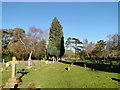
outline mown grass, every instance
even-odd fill
[[[2,85],[5,85],[7,81],[8,81],[11,76],[11,67],[8,67],[10,68],[6,68],[8,69],[1,72],[0,73],[2,77]]]
[[[70,71],[67,71],[65,68],[69,66],[68,64],[60,63],[56,63],[52,64],[45,64],[34,66],[27,75],[25,75],[21,78],[22,80],[22,84],[18,87],[23,88],[29,88],[32,83],[34,83],[36,88],[118,88],[118,81],[113,80],[110,78],[114,78],[118,79],[118,73],[112,73],[100,71],[93,71],[89,68],[86,68],[78,66],[72,66]]]
[[[118,79],[118,73],[113,73],[101,71],[96,71],[98,70],[93,71],[89,68],[85,68],[80,66],[75,65],[71,66],[71,70],[69,71],[68,72],[65,68],[69,66],[69,64],[62,63],[58,62],[59,63],[55,62],[57,63],[46,64],[44,63],[33,66],[30,70],[26,70],[29,71],[31,71],[30,72],[26,74],[22,77],[21,76],[22,84],[17,87],[22,88],[29,88],[31,84],[35,84],[35,87],[38,88],[118,88],[118,81],[113,80],[110,78],[114,78]],[[3,71],[2,74],[2,85],[6,85],[5,84],[11,76],[11,67],[7,68],[9,69]],[[18,65],[17,64],[17,68],[22,69],[24,69],[27,64],[28,63],[22,63]],[[21,73],[17,73],[17,78],[18,78],[22,75]]]

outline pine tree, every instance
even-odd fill
[[[47,51],[49,56],[52,57],[53,56],[61,58],[64,54],[65,49],[64,48],[64,40],[62,28],[63,28],[57,18],[55,17],[52,22],[50,29],[49,36],[49,40],[48,47]]]

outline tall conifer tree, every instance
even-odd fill
[[[64,40],[62,28],[63,28],[57,18],[55,17],[52,22],[50,29],[49,36],[49,40],[48,47],[47,51],[49,56],[61,57],[60,58],[64,55],[65,48],[64,50]]]

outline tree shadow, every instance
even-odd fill
[[[120,82],[120,79],[112,78],[110,79]]]
[[[86,67],[91,68],[91,70],[96,70],[108,72],[116,73],[120,73],[120,68],[119,70],[120,66],[116,65],[112,65],[112,69],[110,64],[99,64],[95,63],[97,64],[91,63],[78,62],[74,62],[62,61],[58,61],[64,63],[69,64],[73,63],[73,65],[81,66],[84,67],[86,63]]]

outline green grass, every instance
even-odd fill
[[[5,85],[8,80],[11,76],[11,67],[8,68],[8,69],[1,72],[0,73],[2,76],[2,85]]]
[[[118,82],[111,79],[112,78],[118,78],[118,74],[117,73],[113,73],[98,71],[92,71],[92,70],[88,68],[84,68],[79,66],[72,66],[71,70],[70,71],[66,71],[65,68],[69,66],[68,64],[58,63],[53,63],[55,64],[51,64],[45,65],[45,64],[40,66],[36,66],[30,70],[30,73],[29,73],[22,78],[23,82],[21,86],[18,87],[23,88],[27,88],[31,85],[29,84],[35,83],[35,87],[38,88],[117,88],[118,86]],[[36,69],[38,70],[35,70]]]
[[[93,71],[89,68],[86,68],[74,65],[75,66],[72,66],[70,71],[67,71],[64,69],[70,65],[68,64],[61,63],[57,62],[59,63],[46,64],[42,63],[44,64],[34,66],[29,70],[30,72],[22,77],[22,84],[18,87],[21,88],[29,88],[30,86],[30,84],[34,83],[36,88],[118,88],[118,82],[114,80],[110,79],[113,78],[119,79],[118,78],[118,73],[112,73],[100,71]],[[8,71],[3,71],[3,75],[2,80],[3,78],[3,85],[7,80],[8,82],[8,79],[11,75],[11,70],[9,67]],[[21,68],[23,67],[28,64],[24,63],[20,63],[24,65],[21,67],[18,64],[19,68]],[[21,75],[22,74],[17,74],[17,77],[20,77]]]

